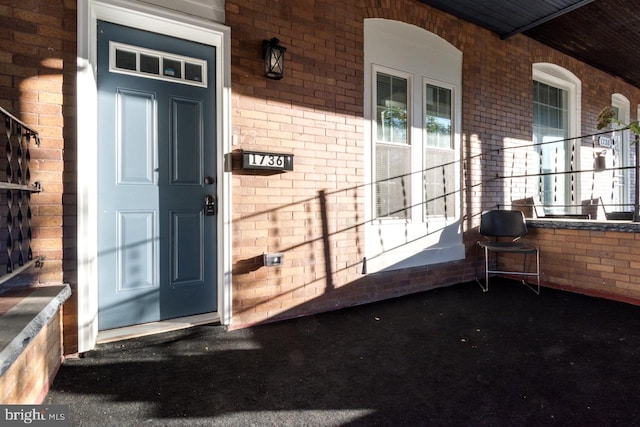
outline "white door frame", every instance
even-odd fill
[[[98,225],[97,198],[97,167],[98,163],[97,152],[98,129],[97,122],[97,39],[96,30],[97,20],[103,20],[144,30],[158,32],[161,28],[162,34],[216,46],[216,76],[217,152],[217,190],[219,201],[217,224],[217,259],[218,314],[223,325],[231,324],[231,176],[226,154],[230,152],[230,104],[231,94],[230,71],[230,28],[214,22],[162,9],[132,0],[78,0],[78,19],[77,38],[78,42],[77,77],[77,223],[78,230],[77,245],[77,277],[78,352],[86,352],[95,346],[98,329],[97,229]]]

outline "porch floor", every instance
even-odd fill
[[[494,278],[489,293],[483,293],[475,281],[377,303],[230,332],[221,326],[209,325],[100,345],[81,359],[68,359],[62,366],[44,404],[70,404],[71,425],[94,426],[161,425],[165,426],[314,425],[320,426],[423,425],[638,425],[640,418],[640,307],[544,288],[539,297],[517,282]]]

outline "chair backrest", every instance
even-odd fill
[[[518,210],[490,210],[482,213],[479,233],[486,237],[504,237],[519,238],[527,234],[526,222],[523,213]]]

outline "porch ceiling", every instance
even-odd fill
[[[418,0],[425,3],[495,32],[504,39],[520,33],[622,79],[635,86],[640,88],[640,53],[637,49],[640,44],[640,0],[546,0],[542,1],[508,0]]]

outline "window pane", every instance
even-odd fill
[[[207,87],[207,61],[199,58],[180,56],[174,53],[163,52],[135,46],[110,41],[110,55],[109,59],[110,71],[120,72],[124,71],[128,74],[144,78],[166,80],[176,83],[202,87]]]
[[[535,144],[542,144],[537,146],[541,157],[541,172],[546,174],[566,171],[568,167],[569,143],[565,141],[553,142],[568,138],[568,92],[534,80],[533,136]],[[562,174],[550,174],[540,178],[541,193],[540,198],[548,213],[562,213],[566,212],[567,177]],[[557,208],[552,207],[557,204]]]
[[[449,148],[453,148],[452,141],[452,90],[427,84],[426,87],[426,95],[425,120],[424,124],[426,132],[426,144],[432,147]]]
[[[202,80],[202,68],[200,64],[185,63],[185,79],[193,81],[201,82]]]
[[[120,69],[133,70],[137,70],[136,61],[136,53],[117,49],[116,52],[116,67]]]
[[[407,103],[408,83],[407,79],[389,75],[384,73],[377,73],[376,90],[376,104],[377,140],[381,141],[408,144],[407,123]]]
[[[380,72],[376,73],[376,135],[377,139],[376,148],[376,218],[406,219],[410,218],[411,196],[411,149],[409,145],[409,140],[407,119],[408,115],[407,105],[408,79]]]
[[[411,189],[410,183],[411,179],[410,168],[410,148],[406,147],[393,145],[377,144],[376,149],[376,217],[392,218],[397,219],[406,219],[410,218],[410,209],[411,203],[410,199]]]
[[[617,120],[619,120],[619,108],[615,106],[613,106],[611,107],[614,113],[614,118]]]
[[[159,57],[142,54],[140,56],[140,71],[143,72],[158,75],[159,73]]]
[[[163,61],[163,70],[164,68],[163,75],[170,77],[181,78],[181,65],[182,65],[181,61],[178,61],[165,58]]]
[[[456,187],[455,176],[458,164],[455,160],[454,151],[427,149],[425,155],[425,171],[423,175],[425,194],[425,214],[427,217],[438,216],[449,218],[455,216],[455,207]]]

